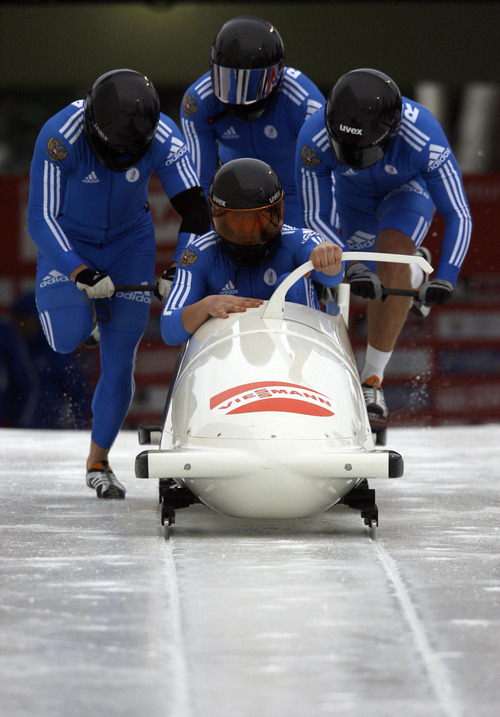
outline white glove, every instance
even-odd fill
[[[174,279],[176,267],[170,267],[169,269],[165,270],[158,281],[157,288],[155,291],[155,295],[160,299],[166,299],[170,292]]]
[[[92,299],[109,298],[113,296],[115,292],[115,287],[112,280],[106,273],[86,268],[79,272],[75,278],[75,283],[78,289],[86,292],[88,297]]]

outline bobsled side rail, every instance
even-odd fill
[[[333,475],[341,477],[347,477],[351,476],[367,478],[394,478],[403,476],[404,466],[403,458],[399,453],[389,450],[377,450],[367,452],[335,453],[321,453],[299,459],[295,458],[293,462],[293,471],[299,473],[312,473],[319,477],[329,477]]]
[[[395,478],[403,475],[404,466],[402,456],[394,451],[380,450],[365,452],[341,452],[335,453],[310,451],[291,456],[282,450],[270,455],[235,449],[214,450],[151,450],[140,453],[136,458],[135,469],[137,478],[183,478],[195,477],[212,478],[238,476],[258,472],[288,469],[292,473],[320,478]]]

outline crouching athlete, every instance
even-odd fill
[[[314,270],[308,278],[299,280],[287,293],[286,300],[319,308],[312,280],[331,287],[340,283],[343,277],[341,248],[311,230],[283,225],[284,195],[279,177],[267,163],[253,158],[241,158],[226,162],[213,176],[209,189],[209,201],[214,229],[200,237],[191,240],[181,256],[170,293],[161,318],[161,330],[164,341],[170,345],[177,345],[187,340],[209,317],[228,318],[229,313],[244,312],[247,308],[259,306],[265,300],[269,299],[280,282],[293,270],[309,260],[313,262]]]
[[[69,353],[87,341],[94,329],[99,329],[101,373],[92,401],[93,420],[90,448],[87,460],[86,483],[101,498],[124,498],[126,489],[117,479],[108,462],[108,454],[126,417],[134,390],[133,372],[136,352],[148,319],[151,300],[151,292],[115,292],[115,285],[152,284],[155,271],[155,233],[147,199],[148,181],[155,170],[172,204],[181,216],[178,238],[179,255],[191,236],[205,233],[210,227],[208,206],[182,135],[172,120],[161,112],[158,94],[148,78],[134,70],[120,69],[104,74],[93,84],[85,100],[77,100],[50,118],[40,132],[35,147],[31,170],[28,229],[39,250],[38,258],[36,296],[40,320],[50,347],[60,353]],[[159,293],[166,297],[168,282],[163,276],[159,283]]]

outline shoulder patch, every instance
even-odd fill
[[[301,152],[301,159],[302,163],[306,168],[310,169],[316,166],[320,163],[320,158],[315,148],[311,147],[307,145],[303,145]]]
[[[184,267],[190,266],[196,262],[198,255],[194,249],[190,248],[186,248],[182,253],[180,260],[180,265]]]
[[[199,109],[198,103],[195,96],[190,93],[186,93],[183,99],[183,111],[186,116],[189,117],[193,116]]]
[[[46,153],[50,160],[56,162],[61,161],[67,156],[68,152],[62,140],[58,139],[54,136],[49,139],[47,144],[47,148]]]

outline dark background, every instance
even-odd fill
[[[415,97],[421,81],[440,82],[445,107],[440,118],[454,145],[460,141],[458,123],[468,100],[466,90],[474,82],[500,83],[499,43],[500,9],[499,2],[378,2],[293,2],[283,2],[5,2],[0,4],[0,173],[25,171],[38,129],[49,116],[70,101],[84,96],[89,86],[103,72],[119,67],[130,67],[150,76],[160,93],[163,110],[178,122],[180,99],[184,90],[207,69],[210,46],[218,30],[227,19],[240,14],[256,14],[275,24],[284,39],[287,64],[305,72],[326,94],[341,74],[357,67],[376,67],[394,78],[405,95]],[[500,151],[489,147],[488,166],[498,168]]]

